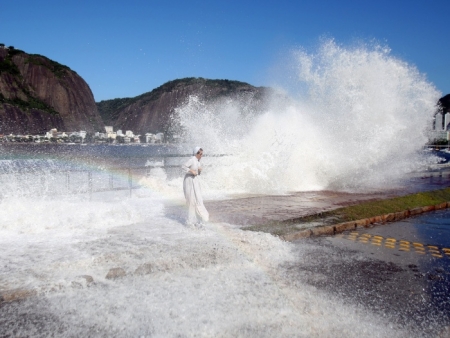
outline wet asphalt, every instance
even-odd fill
[[[442,189],[450,186],[450,167],[445,167],[438,170],[432,170],[410,174],[406,179],[390,189],[375,190],[363,192],[332,191],[328,190],[318,191],[295,192],[279,195],[234,196],[225,200],[205,201],[205,205],[209,212],[211,221],[216,222],[222,222],[244,226],[261,225],[273,222],[289,221],[323,212],[334,210],[345,206],[354,205],[366,201],[371,201],[391,198],[419,192]],[[167,207],[168,215],[175,211]]]
[[[407,328],[421,336],[450,337],[450,210],[446,209],[429,213],[398,222],[366,228],[337,235],[304,239],[294,242],[297,248],[304,256],[301,264],[290,267],[302,281],[318,288],[336,295],[348,303],[357,304],[385,317],[391,322]]]
[[[299,253],[299,263],[286,268],[301,281],[337,296],[346,302],[357,305],[384,316],[392,323],[408,328],[418,336],[430,337],[450,337],[450,208],[416,216],[402,221],[386,224],[377,224],[371,227],[336,235],[311,238],[297,240],[294,244]],[[388,191],[376,191],[364,193],[353,193],[328,191],[295,193],[277,196],[251,196],[206,204],[211,210],[212,217],[218,221],[250,225],[261,224],[275,220],[289,220],[365,201],[382,199],[420,192],[442,189],[450,186],[450,168],[444,167],[439,169],[410,175],[400,186]]]

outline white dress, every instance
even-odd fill
[[[189,160],[182,165],[182,169],[186,174],[184,178],[183,187],[184,193],[186,200],[186,206],[188,210],[187,224],[194,224],[198,222],[198,217],[204,221],[209,221],[209,214],[204,205],[203,201],[199,176],[194,175],[189,171],[192,170],[198,173],[198,169],[201,168],[201,164],[195,156],[192,156]]]

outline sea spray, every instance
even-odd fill
[[[427,140],[426,131],[431,125],[436,102],[441,95],[415,67],[393,56],[388,48],[377,45],[360,45],[352,47],[342,47],[332,40],[324,41],[316,52],[296,51],[292,53],[295,72],[289,76],[296,78],[298,92],[293,95],[292,88],[273,93],[269,104],[259,111],[248,112],[245,108],[248,103],[237,100],[223,104],[204,102],[195,97],[177,110],[178,123],[185,129],[188,144],[201,144],[207,152],[228,154],[203,174],[204,185],[212,191],[221,191],[251,193],[280,193],[292,191],[326,189],[364,191],[368,189],[392,187],[409,172],[422,168],[430,159],[423,156],[421,150]]]
[[[65,178],[48,171],[46,180],[37,182],[31,193],[28,182],[33,182],[33,172],[28,175],[25,184],[12,180],[0,204],[1,292],[19,289],[36,291],[38,296],[13,303],[3,304],[0,326],[4,335],[47,337],[56,333],[62,336],[274,336],[341,336],[356,337],[411,336],[390,323],[390,319],[370,312],[357,304],[344,303],[338,296],[321,291],[302,282],[299,277],[306,272],[297,266],[308,257],[308,248],[285,242],[268,234],[240,230],[229,224],[210,224],[202,231],[189,230],[170,210],[170,203],[182,201],[182,176],[172,180],[158,167],[140,181],[142,187],[131,194],[126,190],[86,193],[87,172],[81,171],[79,178],[70,176],[70,188],[76,183],[75,194],[57,190],[66,184]],[[330,94],[333,88],[325,88],[328,80],[315,65],[318,56],[302,53],[296,54],[299,78],[307,90],[290,97],[283,92],[274,94],[270,103],[260,110],[252,109],[247,97],[211,103],[195,97],[178,110],[178,118],[191,144],[203,146],[206,154],[218,153],[227,156],[202,158],[206,170],[201,174],[206,194],[242,192],[267,192],[328,188],[365,188],[378,183],[389,173],[394,179],[417,166],[416,154],[424,140],[422,129],[430,116],[429,106],[436,92],[414,69],[391,57],[387,51],[364,48],[368,55],[380,55],[380,64],[391,62],[400,67],[417,90],[410,90],[414,104],[408,106],[414,116],[380,113],[382,103],[370,108],[373,116],[363,109],[349,112],[335,108],[336,113],[320,100],[320,92]],[[121,267],[127,275],[113,280],[106,278],[109,270]],[[110,177],[127,182],[129,177],[108,172],[100,181],[109,184]],[[337,51],[329,62],[347,51],[331,43],[326,49],[335,46]],[[366,61],[363,73],[374,74],[371,62]],[[81,283],[83,276],[92,277],[92,284]],[[372,117],[372,126],[362,124]],[[321,90],[314,87],[324,81]],[[42,194],[43,183],[49,188]],[[20,172],[13,178],[21,179]]]
[[[56,332],[63,336],[195,336],[199,335],[223,337],[234,336],[273,336],[286,337],[335,336],[358,337],[408,336],[406,332],[393,326],[387,319],[358,307],[344,303],[337,297],[300,282],[298,274],[306,273],[295,266],[308,252],[293,252],[293,245],[265,233],[244,231],[222,224],[212,224],[202,231],[188,230],[172,219],[150,212],[152,220],[144,223],[115,227],[104,233],[87,229],[75,238],[28,243],[22,240],[19,250],[11,242],[3,244],[2,261],[7,267],[8,273],[2,285],[34,287],[40,296],[2,305],[2,334],[45,337]],[[105,278],[110,268],[122,267],[127,275],[113,280]],[[80,276],[90,276],[93,280],[91,285],[79,284]],[[145,203],[154,203],[151,198],[146,198]]]

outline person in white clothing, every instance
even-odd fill
[[[182,166],[183,171],[186,173],[184,178],[183,187],[184,193],[186,200],[186,205],[188,209],[187,221],[187,225],[192,225],[201,226],[201,221],[207,222],[209,219],[209,214],[204,205],[202,196],[201,187],[199,176],[201,174],[202,168],[200,161],[203,154],[203,149],[200,147],[195,147],[193,151],[193,156],[186,162]]]

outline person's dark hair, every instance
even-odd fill
[[[203,150],[201,147],[197,152],[196,154],[199,154],[201,150],[202,152]]]

